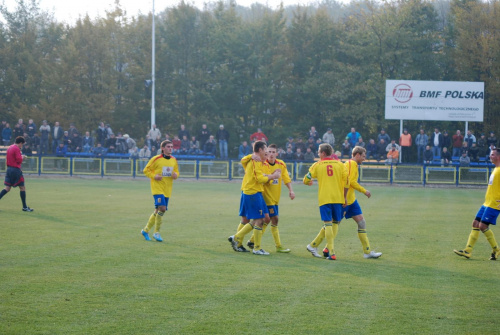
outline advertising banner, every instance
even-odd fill
[[[385,112],[385,119],[412,120],[459,121],[463,121],[482,122],[484,111],[484,82],[478,82],[424,81],[395,80],[386,80],[386,87]]]

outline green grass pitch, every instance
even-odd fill
[[[145,241],[139,233],[153,209],[148,180],[56,178],[39,178],[27,176],[28,205],[36,209],[33,213],[22,213],[18,189],[14,189],[0,201],[0,334],[490,334],[499,333],[500,261],[489,261],[490,246],[482,235],[470,261],[457,256],[451,250],[465,246],[474,214],[483,202],[485,189],[398,187],[365,185],[372,193],[372,199],[357,194],[367,222],[368,234],[372,248],[383,253],[381,259],[363,259],[354,221],[343,221],[335,243],[338,260],[333,262],[312,257],[304,248],[315,237],[321,226],[317,204],[317,188],[294,183],[297,198],[291,202],[284,187],[280,210],[280,231],[283,245],[293,250],[290,254],[276,254],[269,230],[263,237],[263,247],[272,254],[266,257],[233,252],[227,239],[237,228],[240,191],[240,182],[177,180],[162,228],[163,243]],[[500,241],[500,229],[493,227],[496,236]]]

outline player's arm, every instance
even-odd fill
[[[175,180],[180,176],[179,171],[177,160],[175,161],[174,170],[172,174],[172,179]]]
[[[358,175],[357,171],[349,171],[349,179],[350,187],[357,191],[361,193],[366,194],[367,190],[358,183]],[[351,166],[350,169],[357,169],[357,167],[353,166]]]
[[[258,183],[264,184],[267,183],[270,179],[266,174],[265,176],[262,166],[262,164],[254,161],[252,160],[254,175]]]
[[[240,162],[242,165],[243,169],[246,169],[247,164],[252,160],[252,154],[250,154],[246,156],[241,159]]]
[[[157,179],[157,175],[158,176],[155,172],[155,160],[156,156],[155,156],[151,158],[146,166],[143,171],[144,175],[146,175],[148,178],[157,180],[161,180],[161,176],[160,174],[160,179]]]
[[[315,174],[315,168],[316,164],[314,164],[309,168],[309,172],[305,175],[303,179],[303,183],[306,185],[311,186],[313,185],[313,181],[312,179],[316,177]]]

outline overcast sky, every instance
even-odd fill
[[[54,13],[57,20],[72,23],[80,16],[84,16],[87,12],[91,18],[99,16],[103,17],[106,10],[110,10],[114,8],[114,0],[40,0],[39,2],[42,9],[48,10]],[[129,16],[135,16],[138,12],[147,13],[151,12],[153,0],[147,0],[143,1],[137,0],[120,0],[120,4],[127,12]],[[243,6],[250,6],[250,4],[257,2],[268,5],[271,8],[277,8],[282,1],[285,6],[300,4],[305,5],[311,2],[316,4],[317,0],[236,0],[236,3]],[[177,0],[155,0],[155,12],[159,12],[170,6],[171,7],[176,5],[181,1]],[[186,0],[187,3],[195,4],[198,8],[202,9],[206,0]],[[16,4],[16,0],[2,0],[9,10],[13,10]]]

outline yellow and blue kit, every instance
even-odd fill
[[[495,168],[490,176],[488,186],[485,197],[485,201],[480,209],[476,215],[476,220],[489,224],[496,225],[496,220],[500,213],[500,169]]]
[[[325,158],[313,164],[309,169],[309,172],[303,177],[303,183],[307,185],[313,178],[318,180],[319,189],[318,192],[318,200],[319,206],[327,204],[345,204],[344,189],[349,187],[349,180],[346,166],[342,162],[329,158]]]
[[[171,196],[173,180],[172,175],[174,171],[179,177],[179,172],[177,160],[172,156],[165,156],[163,154],[152,157],[142,172],[151,180],[151,191],[153,195],[163,194],[166,198]],[[160,180],[155,180],[154,177],[158,174],[162,175],[163,178]]]

